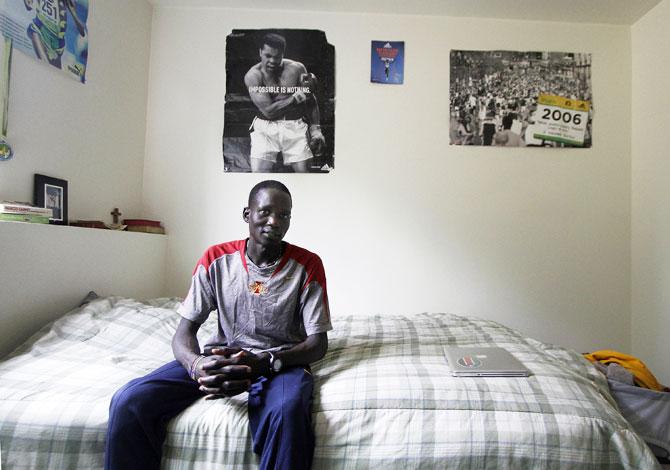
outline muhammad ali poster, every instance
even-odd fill
[[[335,48],[328,43],[324,31],[293,29],[265,29],[249,30],[235,29],[226,38],[226,92],[224,114],[223,145],[224,172],[289,173],[328,173],[334,166]]]
[[[472,51],[452,50],[450,54],[450,145],[475,145],[513,147],[522,146],[588,148],[592,145],[593,108],[591,82],[591,53],[551,52]]]

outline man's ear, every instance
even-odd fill
[[[250,210],[249,207],[245,207],[242,213],[243,219],[247,224],[249,221]]]

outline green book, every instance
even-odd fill
[[[28,214],[18,214],[4,213],[0,213],[0,221],[11,221],[26,222],[48,224],[49,222],[49,216],[44,216]]]

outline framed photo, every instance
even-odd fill
[[[34,174],[34,204],[39,207],[52,208],[53,214],[50,220],[50,224],[64,225],[68,225],[68,182],[64,180],[51,177],[39,174]]]

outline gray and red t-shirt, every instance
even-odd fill
[[[308,335],[325,332],[332,329],[327,296],[325,272],[321,260],[317,255],[297,246],[285,243],[283,256],[273,266],[257,267],[246,254],[246,239],[215,245],[208,248],[196,265],[188,294],[178,311],[181,316],[197,323],[202,324],[213,310],[218,310],[218,332],[209,342],[228,344],[232,347],[240,347],[256,353],[265,350],[277,350],[291,347],[305,340]]]

